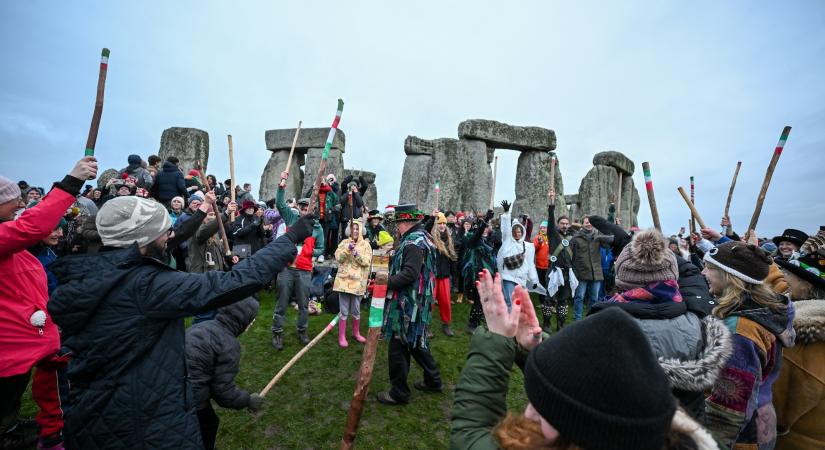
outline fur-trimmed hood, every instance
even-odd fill
[[[660,364],[674,388],[694,392],[707,390],[713,386],[721,369],[732,354],[732,337],[730,332],[722,321],[711,316],[707,316],[703,321],[703,326],[705,346],[698,358],[694,360],[681,360],[673,358],[659,358]]]
[[[793,304],[796,310],[796,315],[793,322],[793,326],[796,332],[796,343],[803,345],[810,344],[816,342],[825,342],[825,300],[817,299],[808,300],[794,301]]]

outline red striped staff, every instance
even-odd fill
[[[650,167],[649,162],[643,162],[643,171],[645,180],[645,184],[650,207],[651,212],[655,228],[661,232],[661,226],[659,218],[657,206],[655,198]]]
[[[322,158],[319,164],[319,169],[318,174],[315,180],[312,192],[308,211],[311,214],[315,212],[316,202],[323,174],[326,168],[328,156],[338,129],[344,105],[343,100],[339,98],[335,117],[332,123],[324,149],[322,154]]]
[[[756,206],[748,227],[747,233],[749,234],[751,230],[755,230],[762,208],[765,197],[774,171],[785,145],[791,130],[791,126],[785,126],[773,154],[772,158],[766,171],[766,173],[757,201]]]
[[[110,52],[108,48],[103,48],[101,57],[95,105],[85,150],[85,156],[94,156],[95,146],[101,119],[104,99],[105,83],[107,74],[108,62]]]

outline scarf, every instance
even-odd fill
[[[679,291],[678,281],[674,280],[668,280],[651,283],[645,286],[636,288],[616,294],[612,297],[606,300],[607,302],[660,304],[671,303],[682,303],[683,299]]]

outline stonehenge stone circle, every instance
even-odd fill
[[[537,225],[542,221],[547,219],[547,212],[549,185],[549,176],[552,153],[540,151],[524,151],[518,156],[517,175],[515,182],[516,197],[512,207],[513,218],[527,213],[534,223],[534,230],[538,230]],[[556,192],[555,209],[555,216],[568,215],[565,196],[560,194],[563,190],[563,183],[558,160],[555,169],[554,187]]]
[[[553,151],[556,147],[556,137],[554,131],[538,127],[528,127],[514,126],[491,120],[474,119],[461,122],[458,128],[458,138],[483,140],[488,143],[492,148],[501,149],[543,151]]]
[[[209,134],[205,131],[193,128],[172,127],[163,131],[158,155],[164,162],[168,156],[176,156],[180,161],[179,165],[185,176],[195,166],[195,161],[200,160],[204,167],[208,169],[209,147]]]

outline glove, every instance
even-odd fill
[[[510,204],[510,203],[505,200],[501,202],[501,205],[503,209],[504,213],[508,213],[511,205]]]
[[[260,410],[263,405],[264,401],[264,397],[257,393],[250,394],[250,396],[248,409],[252,411],[256,411]]]
[[[486,214],[484,218],[484,221],[488,223],[493,219],[494,215],[494,213],[492,209],[488,209]]]
[[[312,235],[315,220],[310,214],[299,218],[288,230],[285,234],[289,240],[295,244],[301,244],[304,240]]]

